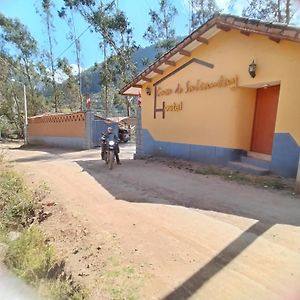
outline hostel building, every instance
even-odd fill
[[[122,95],[141,95],[141,140],[137,146],[137,155],[163,155],[215,164],[237,164],[241,162],[262,167],[280,175],[295,177],[298,169],[300,147],[300,28],[225,15],[217,15],[192,33],[176,46],[152,64],[121,90]]]

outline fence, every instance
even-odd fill
[[[88,149],[99,145],[100,135],[102,131],[106,131],[107,126],[112,126],[116,131],[118,127],[116,123],[110,123],[103,120],[95,120],[94,113],[92,112],[65,114],[57,114],[37,116],[28,119],[28,144],[34,144],[55,146],[79,149]]]

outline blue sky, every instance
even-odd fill
[[[0,0],[0,12],[7,16],[20,19],[21,22],[27,26],[29,30],[36,39],[41,49],[47,47],[46,38],[46,29],[41,21],[41,17],[36,12],[36,7],[41,4],[41,0]],[[119,8],[125,11],[134,30],[134,37],[138,44],[144,46],[148,44],[142,37],[149,23],[149,19],[148,12],[150,8],[157,9],[157,0],[119,0]],[[88,68],[95,62],[101,62],[103,59],[103,55],[99,48],[99,36],[95,33],[87,31],[81,38],[82,55],[81,59],[83,68]],[[173,0],[172,3],[177,7],[178,13],[174,21],[177,35],[182,36],[188,34],[188,24],[189,14],[187,0]],[[54,52],[57,57],[69,46],[70,42],[66,37],[68,30],[66,22],[56,17],[55,20],[55,28],[56,26],[55,36],[57,43],[55,46]],[[78,15],[76,18],[77,33],[81,33],[87,28],[88,24]],[[75,64],[75,54],[72,47],[62,55],[69,59],[70,63]],[[217,2],[226,14],[228,0],[217,0]],[[54,0],[56,7],[58,10],[62,5],[63,0]],[[240,0],[241,6],[247,0]],[[235,12],[239,13],[240,11]],[[300,24],[300,15],[299,22]]]

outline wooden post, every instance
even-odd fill
[[[296,193],[300,194],[300,158],[299,156],[298,171],[296,179],[295,190]]]

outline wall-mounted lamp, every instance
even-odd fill
[[[254,78],[256,75],[256,69],[257,65],[255,64],[254,59],[250,65],[249,64],[248,71],[249,73],[252,78]]]
[[[151,91],[150,87],[147,87],[146,90],[147,95],[151,96],[149,95],[151,95]]]

